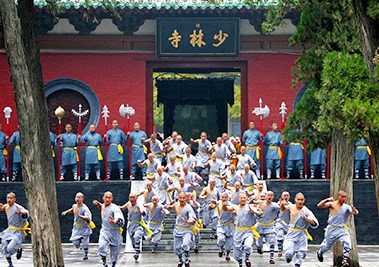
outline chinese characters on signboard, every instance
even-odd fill
[[[239,18],[157,18],[157,31],[156,35],[157,49],[157,57],[239,57]]]

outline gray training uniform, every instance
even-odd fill
[[[312,228],[317,228],[319,224],[317,219],[312,212],[304,205],[296,217],[289,225],[290,228],[284,242],[285,259],[292,259],[292,258],[296,252],[295,265],[300,266],[305,258],[307,253],[308,245],[308,235],[305,229]],[[314,220],[317,225],[313,226],[303,218],[301,214],[303,212],[310,219]]]
[[[112,203],[103,211],[101,215],[102,219],[102,227],[100,231],[99,242],[98,255],[105,257],[107,256],[107,249],[110,245],[110,258],[112,263],[117,262],[119,255],[123,239],[120,228],[124,226],[124,217],[119,207]],[[119,219],[118,223],[112,225],[109,221],[111,215],[115,219]]]
[[[347,261],[351,248],[351,239],[349,230],[346,225],[348,218],[351,214],[352,210],[351,205],[343,204],[341,208],[337,212],[331,216],[329,216],[328,223],[325,233],[325,237],[322,243],[321,243],[319,252],[321,255],[330,249],[336,240],[340,240],[343,247],[343,263]]]
[[[130,238],[132,242],[132,246],[138,254],[140,250],[140,245],[142,238],[143,238],[145,229],[144,228],[141,224],[142,223],[139,223],[143,221],[143,214],[137,212],[137,205],[143,213],[146,214],[145,209],[143,206],[139,204],[135,204],[131,209],[128,214],[128,233]]]
[[[227,212],[221,209],[220,213],[219,220],[217,228],[217,238],[218,236],[217,242],[218,246],[228,253],[230,252],[233,246],[233,238],[235,230],[235,214]]]
[[[211,204],[210,199],[219,200],[220,196],[220,192],[217,187],[214,187],[213,191],[211,193],[204,201],[202,208],[203,222],[203,226],[207,227],[211,222],[212,220],[212,226],[211,224],[212,232],[215,233],[217,229],[217,219],[218,215],[217,214],[216,209],[209,209],[209,205]]]
[[[249,204],[245,204],[236,217],[236,228],[233,239],[234,244],[233,253],[236,260],[239,261],[243,260],[243,255],[245,252],[245,260],[249,260],[249,257],[252,251],[252,247],[254,242],[254,233],[252,227],[256,224],[257,218],[256,214],[250,212],[248,205]]]
[[[76,214],[74,214],[74,222],[70,239],[70,242],[72,242],[76,248],[80,248],[80,244],[82,249],[88,249],[89,247],[89,243],[90,235],[92,234],[92,230],[89,224],[92,220],[92,216],[91,212],[88,207],[84,204],[79,208],[78,212],[82,216],[84,216],[88,218],[88,222],[82,219]]]
[[[0,237],[2,246],[2,254],[7,258],[11,257],[11,255],[15,254],[21,246],[23,241],[25,240],[25,236],[22,230],[15,230],[10,228],[22,228],[26,225],[29,214],[25,208],[18,204],[14,203],[7,214],[7,218],[9,227],[0,233]],[[27,215],[23,215],[17,212],[17,207],[22,211],[20,212],[27,212]]]
[[[179,214],[176,219],[176,226],[173,233],[174,239],[174,249],[176,255],[181,256],[185,252],[189,253],[194,244],[195,235],[192,229],[190,229],[191,224],[186,223],[183,219],[183,216],[186,216],[188,220],[193,219],[191,220],[196,220],[196,216],[190,204],[186,204],[183,208]]]
[[[167,191],[169,186],[169,178],[171,178],[169,174],[165,172],[164,171],[160,177],[159,177],[156,185],[157,187],[157,191],[159,198],[159,203],[163,204],[164,205],[172,203],[169,195],[170,193]]]
[[[152,237],[150,239],[153,244],[157,246],[161,240],[162,232],[163,221],[165,216],[163,212],[161,211],[164,209],[163,205],[158,203],[153,212],[150,216],[149,227],[149,228],[153,233]]]
[[[273,260],[274,256],[274,251],[276,240],[276,231],[275,222],[278,216],[280,209],[279,205],[277,203],[273,203],[271,202],[270,204],[265,210],[259,218],[257,225],[257,231],[260,235],[260,236],[257,240],[257,245],[258,249],[262,250],[263,246],[263,238],[265,238],[267,243],[270,245],[270,260]]]

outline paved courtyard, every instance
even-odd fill
[[[147,252],[143,252],[138,262],[135,262],[131,253],[121,253],[117,266],[137,266],[141,267],[170,266],[177,266],[177,257],[172,253],[161,253],[155,256]],[[100,259],[96,254],[97,248],[97,244],[91,244],[89,257],[89,261],[83,262],[82,259],[83,254],[82,251],[77,250],[70,244],[64,244],[63,247],[64,252],[65,266],[69,267],[96,266],[101,267],[102,265]],[[219,267],[237,266],[236,262],[233,258],[231,262],[226,262],[223,258],[219,258],[217,253],[200,253],[191,255],[191,266],[196,267],[221,266]],[[379,266],[379,246],[360,246],[359,249],[360,262],[362,267],[375,267]],[[325,256],[325,261],[322,263],[318,263],[315,253],[317,246],[310,246],[306,260],[302,266],[311,267],[327,267],[332,266],[332,255],[329,251]],[[251,257],[252,265],[254,267],[275,266],[293,266],[293,263],[287,264],[283,258],[275,257],[276,265],[268,265],[269,256],[267,252],[261,256],[254,252]],[[24,252],[21,260],[17,260],[14,258],[13,262],[15,267],[32,267],[32,262],[31,247],[29,243],[24,246]],[[6,260],[2,257],[0,259],[0,267],[7,266]]]

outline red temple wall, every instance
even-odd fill
[[[94,91],[99,99],[101,107],[106,104],[111,112],[110,120],[117,119],[121,122],[120,128],[126,131],[127,127],[126,120],[119,115],[118,109],[121,104],[128,104],[135,108],[137,114],[131,118],[131,122],[140,121],[142,129],[146,129],[146,115],[150,107],[146,107],[146,61],[153,61],[157,60],[154,53],[141,53],[61,52],[42,52],[41,57],[45,82],[58,78],[65,77],[77,79],[89,85]],[[254,119],[259,129],[259,118],[251,113],[252,109],[258,106],[258,100],[261,96],[264,105],[267,104],[271,110],[271,114],[264,122],[264,132],[268,131],[272,121],[281,122],[279,111],[280,104],[284,101],[288,108],[288,113],[292,112],[292,105],[296,94],[296,90],[291,89],[291,68],[297,58],[297,54],[277,53],[241,53],[239,61],[248,61],[248,100],[249,120]],[[5,119],[2,112],[5,106],[10,106],[13,110],[11,121],[11,132],[17,130],[16,111],[6,55],[3,51],[0,55],[0,90],[1,94],[0,101],[0,122],[5,124]],[[102,118],[97,126],[100,133],[104,133],[104,122]],[[182,59],[172,59],[171,61],[177,60],[179,65]],[[243,131],[248,126],[242,125]],[[222,59],[224,61],[233,61],[233,59],[228,60]]]

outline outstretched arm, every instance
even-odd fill
[[[73,212],[73,208],[71,208],[67,210],[62,212],[61,215],[64,216],[67,214],[72,213]]]
[[[99,201],[95,200],[94,199],[93,204],[95,204],[98,208],[100,211],[102,207],[102,205]]]
[[[352,210],[351,213],[355,215],[358,215],[359,213],[359,212],[352,204],[351,206]]]
[[[333,197],[328,197],[330,198],[325,199],[320,202],[319,202],[317,206],[320,208],[330,208],[332,203],[330,203],[334,201]]]

